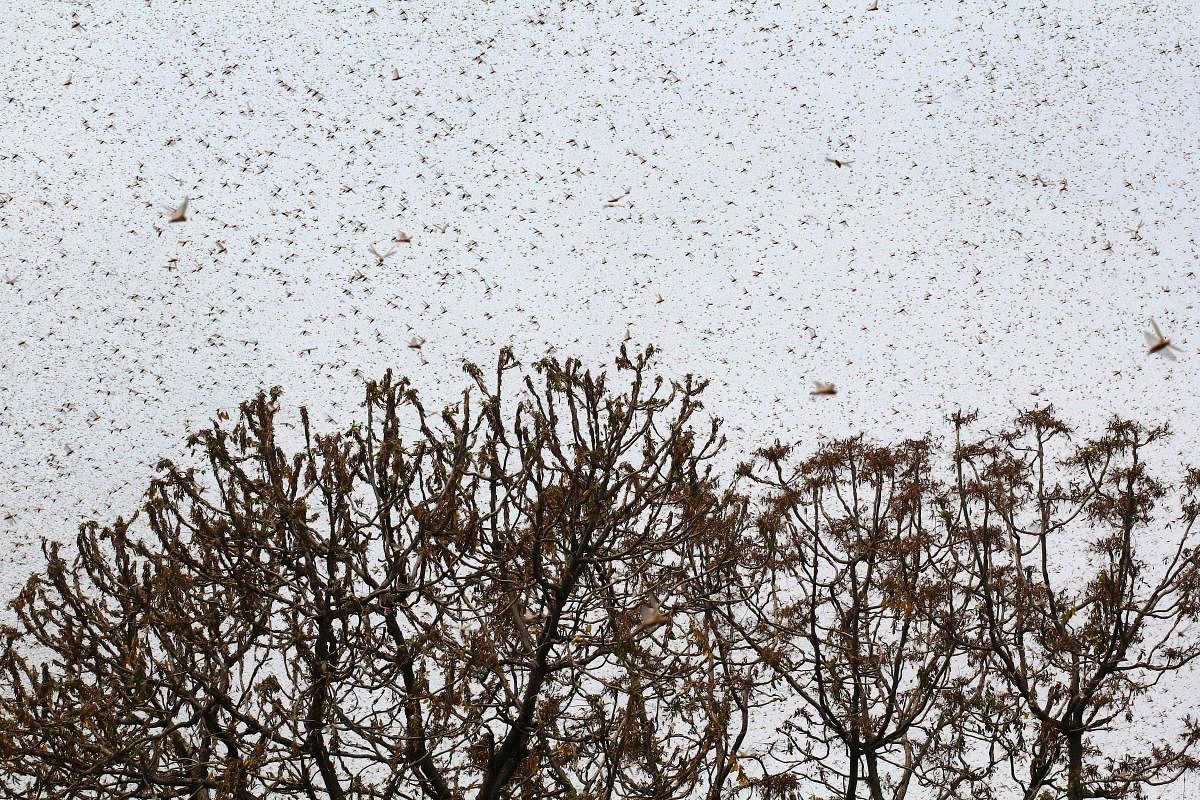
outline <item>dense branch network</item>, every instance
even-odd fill
[[[195,465],[162,462],[136,516],[82,525],[73,550],[47,543],[45,566],[15,598],[0,650],[0,798],[327,798],[331,800],[499,798],[864,798],[1132,798],[1192,770],[1200,727],[1182,710],[1176,730],[1139,743],[1114,736],[1168,678],[1199,657],[1200,570],[1194,545],[1200,472],[1190,470],[1176,486],[1152,477],[1146,462],[1168,430],[1115,419],[1099,438],[1077,442],[1049,408],[1022,413],[1009,431],[972,438],[971,415],[955,414],[949,450],[930,437],[883,447],[860,437],[830,442],[797,459],[785,444],[763,448],[726,476],[720,421],[701,417],[704,381],[656,377],[652,351],[621,351],[611,375],[550,358],[525,371],[506,350],[490,372],[468,364],[469,384],[455,404],[430,414],[409,382],[388,376],[367,384],[361,418],[341,433],[317,434],[303,411],[292,451],[275,390],[245,402],[231,425],[218,420],[190,439]]]

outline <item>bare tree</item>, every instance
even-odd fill
[[[741,631],[794,696],[780,701],[797,712],[782,728],[788,745],[776,756],[795,765],[839,797],[901,800],[918,786],[929,797],[951,797],[977,790],[993,766],[986,747],[976,747],[981,738],[987,687],[984,659],[962,657],[953,628],[969,605],[972,586],[955,581],[953,544],[938,523],[939,488],[933,477],[934,451],[928,439],[912,440],[893,447],[872,446],[859,437],[825,444],[794,468],[785,467],[789,448],[777,445],[759,452],[759,463],[742,465],[741,473],[769,490],[758,524],[763,544],[756,569],[750,569],[746,606],[755,623]]]
[[[715,465],[724,445],[718,420],[701,421],[703,381],[654,378],[652,349],[631,355],[622,348],[613,377],[550,358],[524,372],[507,350],[490,372],[467,364],[470,382],[456,403],[432,415],[404,379],[369,382],[361,418],[341,433],[315,434],[303,409],[292,433],[279,419],[279,390],[261,394],[189,440],[198,462],[187,468],[164,460],[134,518],[81,526],[73,553],[48,543],[45,572],[32,576],[10,607],[16,623],[0,630],[0,799],[130,798],[372,800],[536,800],[720,800],[739,793],[767,800],[798,800],[814,788],[850,800],[993,798],[996,767],[1003,762],[1027,800],[1135,797],[1192,769],[1200,725],[1183,716],[1179,742],[1153,736],[1143,752],[1113,738],[1162,679],[1200,657],[1200,558],[1195,549],[1200,470],[1173,487],[1150,476],[1144,460],[1168,431],[1114,419],[1103,436],[1077,445],[1050,410],[1023,413],[1010,431],[965,442],[970,416],[956,415],[954,449],[949,458],[927,438],[878,447],[860,437],[827,443],[797,462],[778,444],[724,478]]]
[[[431,417],[406,381],[368,383],[364,419],[339,434],[316,435],[302,410],[303,444],[291,455],[280,444],[277,390],[246,403],[231,428],[216,422],[190,441],[205,462],[200,470],[163,462],[137,519],[81,526],[74,558],[48,545],[46,574],[34,575],[13,604],[18,624],[3,631],[0,668],[0,796],[14,798],[501,798],[716,798],[748,784],[744,750],[753,704],[753,664],[734,653],[721,633],[724,577],[733,567],[746,504],[719,487],[709,466],[721,443],[716,420],[696,428],[703,382],[650,377],[651,350],[617,361],[618,390],[572,361],[545,360],[513,391],[509,384],[518,364],[504,351],[493,374],[468,366],[474,383],[457,404]]]
[[[1010,430],[969,443],[963,437],[973,415],[956,415],[956,500],[947,507],[947,522],[969,547],[972,582],[978,586],[977,618],[987,636],[976,645],[1007,685],[1027,721],[1002,743],[1010,755],[1010,771],[1027,798],[1064,797],[1070,800],[1140,796],[1145,786],[1170,783],[1197,763],[1190,753],[1200,729],[1192,718],[1182,719],[1182,738],[1178,744],[1155,743],[1143,753],[1131,752],[1126,735],[1104,743],[1100,735],[1119,732],[1134,719],[1135,704],[1165,677],[1196,659],[1200,651],[1195,623],[1200,609],[1200,568],[1195,547],[1199,471],[1188,472],[1179,491],[1182,502],[1177,512],[1162,507],[1173,489],[1149,474],[1144,454],[1168,436],[1167,426],[1149,427],[1115,418],[1101,437],[1075,444],[1067,427],[1048,408],[1020,414]]]

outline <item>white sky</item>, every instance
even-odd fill
[[[431,406],[456,398],[464,356],[488,363],[504,343],[528,361],[551,347],[601,365],[626,335],[661,346],[667,374],[692,371],[714,379],[708,409],[726,418],[742,452],[778,437],[814,445],[817,437],[866,429],[884,438],[936,428],[953,407],[980,407],[993,422],[1030,403],[1051,401],[1086,432],[1114,412],[1175,423],[1180,461],[1200,443],[1196,301],[1200,23],[1194,3],[908,3],[753,4],[617,4],[399,3],[68,2],[0,3],[0,375],[0,586],[35,567],[39,538],[70,536],[81,519],[132,511],[158,457],[181,455],[184,433],[263,386],[284,385],[286,401],[347,422],[359,401],[357,370],[373,377],[389,366],[414,378]],[[1183,345],[1178,364],[1147,357],[1141,333],[1152,315]],[[402,230],[413,237],[380,267],[367,250]],[[168,226],[165,207],[191,196],[190,221]],[[810,399],[812,381],[835,381],[838,397]],[[428,340],[420,354],[406,346],[414,334]]]

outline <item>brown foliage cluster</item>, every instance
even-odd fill
[[[954,415],[950,448],[928,437],[883,447],[859,437],[824,443],[805,458],[776,443],[724,475],[720,422],[702,417],[703,381],[655,377],[652,351],[622,352],[611,376],[551,358],[524,372],[507,351],[489,373],[468,364],[469,385],[456,404],[430,414],[406,380],[368,382],[362,418],[342,433],[317,434],[301,410],[302,443],[289,453],[276,390],[244,403],[232,425],[217,421],[189,441],[202,467],[162,463],[135,518],[82,526],[73,553],[47,544],[45,564],[10,605],[14,624],[0,630],[0,798],[37,798],[430,798],[765,798],[1133,798],[1190,770],[1200,727],[1184,714],[1177,727],[1136,747],[1118,736],[1163,679],[1200,656],[1200,564],[1193,543],[1200,471],[1173,486],[1150,475],[1145,459],[1168,430],[1115,419],[1100,437],[1079,442],[1049,408],[1022,413],[1008,431],[972,437],[970,415]]]

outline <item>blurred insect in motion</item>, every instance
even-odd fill
[[[170,209],[172,211],[168,221],[171,223],[177,223],[186,221],[190,197],[185,197],[182,202],[178,207]]]
[[[614,197],[607,199],[606,203],[610,205],[617,203],[625,197],[631,193],[631,187],[623,187],[623,191],[618,195]]]
[[[1150,354],[1158,353],[1172,361],[1176,361],[1176,357],[1173,351],[1180,351],[1180,348],[1172,342],[1172,340],[1164,335],[1155,320],[1151,319],[1150,323],[1154,332],[1147,331],[1144,333],[1149,349]]]
[[[660,600],[653,596],[642,605],[639,622],[634,626],[633,631],[634,635],[651,631],[671,622],[673,614],[663,611]]]
[[[837,387],[832,383],[816,381],[814,383],[814,389],[810,392],[810,396],[832,396],[837,394]]]
[[[376,257],[378,263],[381,267],[387,258],[395,253],[395,247],[382,254],[377,250],[373,244],[368,246],[368,248],[372,255]]]

